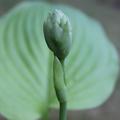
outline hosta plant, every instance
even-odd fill
[[[103,29],[100,24],[80,11],[74,8],[68,6],[44,3],[45,2],[27,2],[23,3],[16,7],[8,13],[0,18],[0,113],[10,120],[35,120],[39,119],[43,117],[47,114],[49,108],[58,108],[60,102],[60,120],[66,120],[66,109],[71,110],[87,109],[92,108],[99,106],[106,101],[111,94],[114,88],[116,81],[118,70],[118,57],[115,49],[111,42],[108,39]]]

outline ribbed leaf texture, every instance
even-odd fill
[[[52,66],[53,56],[52,52],[48,49],[44,39],[43,30],[43,23],[47,16],[49,11],[54,8],[61,9],[69,18],[71,22],[73,29],[73,43],[70,54],[68,56],[65,61],[65,68],[67,88],[67,93],[68,109],[86,109],[96,107],[102,104],[111,94],[113,90],[115,85],[118,72],[118,57],[115,49],[106,36],[101,26],[95,21],[91,18],[88,17],[78,10],[71,8],[67,6],[59,5],[50,5],[46,3],[36,2],[27,2],[23,3],[1,18],[0,23],[0,112],[10,120],[35,120],[41,117],[47,109],[48,105],[53,108],[58,107],[58,103],[55,95],[52,78],[52,74],[53,68]]]

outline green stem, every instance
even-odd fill
[[[62,64],[63,74],[64,82],[66,86],[66,82],[65,71],[64,61],[62,61],[61,64]]]
[[[65,102],[61,103],[60,104],[60,111],[59,116],[60,114],[59,119],[60,120],[67,120],[67,103]]]
[[[47,111],[45,115],[44,113],[44,117],[43,115],[42,120],[48,120],[48,113]]]
[[[59,120],[67,120],[67,102],[65,100],[64,102],[60,102],[60,111],[59,116],[60,114]],[[62,64],[63,74],[64,82],[66,86],[65,76],[65,72],[64,61],[62,61],[61,64]]]
[[[64,68],[64,61],[59,61],[59,59],[55,56],[54,56],[53,71],[54,76],[53,74],[54,78],[54,84],[56,95],[60,105],[59,118],[59,120],[67,120],[67,100],[66,96],[67,98],[66,94],[66,90],[65,79],[65,72],[63,66]]]
[[[48,115],[47,117],[45,116],[41,119],[44,120],[48,120]]]

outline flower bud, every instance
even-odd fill
[[[72,42],[72,32],[71,25],[69,21],[69,19],[62,11],[58,10],[54,10],[51,14],[50,12],[49,14],[46,21],[44,23],[43,28],[44,32],[45,40],[50,50],[51,49],[53,51],[55,56],[57,56],[60,61],[64,60],[65,58],[68,54],[70,50]]]

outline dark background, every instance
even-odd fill
[[[83,11],[90,16],[94,17],[95,18],[102,23],[109,37],[115,45],[118,51],[120,57],[120,0],[51,0],[51,2],[59,2],[67,4],[69,4],[78,8]],[[114,92],[108,101],[101,106],[101,107],[94,109],[82,111],[69,111],[68,114],[68,120],[120,120],[120,79],[120,74],[116,86],[116,88]],[[22,0],[0,0],[0,16],[8,11],[14,6],[20,2],[24,1]],[[58,111],[56,110],[51,110],[49,119],[52,120],[58,120]],[[2,118],[4,117],[0,117],[0,120],[6,120]],[[27,1],[29,0],[25,0]]]

